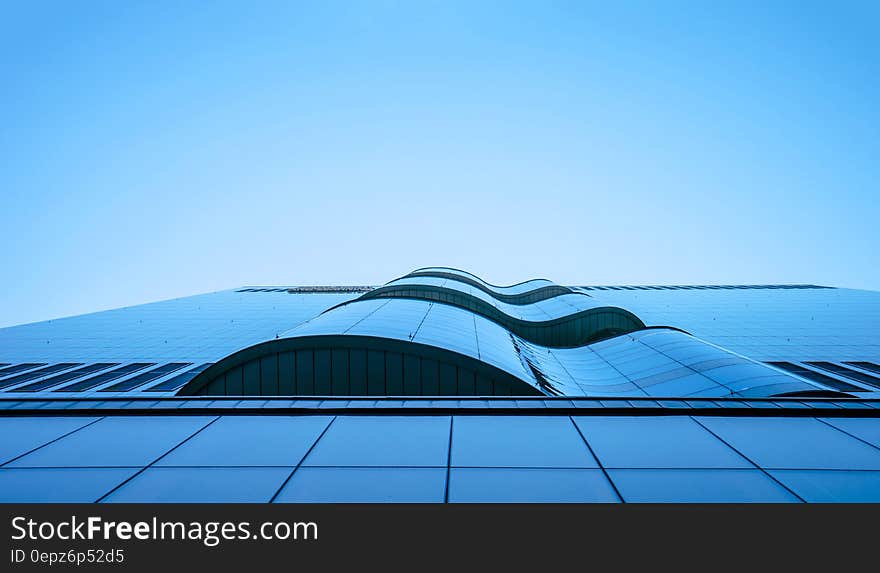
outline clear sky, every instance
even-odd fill
[[[421,266],[444,265],[466,268],[499,285],[540,276],[569,284],[815,283],[880,290],[880,33],[880,2],[459,2],[4,2],[0,11],[0,280],[0,326],[252,284],[378,284]]]

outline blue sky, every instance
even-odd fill
[[[880,178],[880,3],[811,2],[315,2],[107,2],[4,2],[0,19],[0,154],[1,326],[251,284],[376,284],[427,264],[463,267],[499,285],[539,276],[570,284],[669,284],[806,282],[880,290],[878,182]]]

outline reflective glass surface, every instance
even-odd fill
[[[204,417],[157,416],[153,417],[113,417],[105,418],[44,446],[12,462],[11,467],[77,467],[96,466],[100,467],[143,466],[152,462],[175,446],[207,425],[214,418]]]
[[[496,310],[506,316],[516,320],[531,322],[544,322],[568,316],[578,312],[604,306],[585,293],[560,294],[552,297],[523,304],[512,304],[496,297],[479,288],[453,280],[431,277],[409,277],[390,282],[369,295],[372,296],[385,296],[384,292],[402,291],[414,297],[430,297],[437,292],[450,291],[476,300],[469,303],[463,298],[462,304],[474,305],[477,309],[481,304]]]
[[[698,337],[729,350],[759,361],[782,360],[826,360],[834,362],[845,360],[879,360],[880,356],[876,325],[880,323],[880,293],[874,291],[835,288],[829,289],[623,290],[590,291],[591,295],[604,302],[629,309],[649,325],[672,325],[683,329]]]
[[[549,503],[618,502],[619,498],[601,470],[595,469],[498,468],[452,468],[450,472],[449,502],[498,503]]]
[[[429,275],[442,277],[447,275],[456,276],[466,280],[474,282],[480,285],[487,290],[492,292],[504,294],[519,294],[555,284],[546,279],[530,279],[516,284],[503,286],[495,285],[489,283],[476,275],[464,270],[445,267],[424,267],[414,271],[409,275]]]
[[[0,503],[92,503],[133,475],[137,470],[133,468],[30,468],[8,469],[2,468],[0,472]]]
[[[722,439],[761,467],[783,469],[865,469],[880,470],[880,450],[851,437],[837,429],[812,418],[729,418],[701,417],[698,421]]]
[[[148,468],[109,495],[104,501],[114,503],[261,503],[268,502],[290,473],[290,468],[265,468],[261,467],[239,468],[164,468]]]
[[[544,322],[589,308],[621,307],[655,327],[573,348],[536,344],[468,308],[430,300],[368,299],[329,309],[358,297],[360,293],[287,293],[284,289],[232,290],[0,329],[0,500],[13,501],[225,501],[443,501],[448,491],[448,501],[618,501],[615,486],[626,502],[711,501],[880,501],[880,420],[871,382],[880,361],[880,293],[834,288],[598,288],[579,295],[563,290],[530,301],[529,294],[554,285],[541,279],[507,287],[494,286],[465,271],[439,268],[396,282],[399,286],[442,286],[522,322]],[[213,409],[211,396],[189,401],[172,397],[182,385],[199,379],[192,369],[219,363],[241,350],[303,336],[358,336],[395,342],[395,349],[311,349],[259,357],[222,376],[249,396],[223,411]],[[454,360],[480,361],[550,395],[570,396],[537,401],[484,396],[490,384]],[[422,394],[453,394],[469,387],[481,399],[386,399],[411,387],[413,360],[403,350],[410,341],[434,355],[417,357]],[[344,396],[334,401],[304,396],[335,389]],[[265,415],[229,413],[268,403]],[[790,372],[766,365],[765,361],[792,364]],[[345,377],[356,370],[362,381]]]
[[[296,466],[330,422],[331,418],[322,416],[225,416],[216,421],[169,453],[156,463],[160,466]]]
[[[771,475],[807,502],[812,503],[880,503],[880,472],[874,471],[806,470],[770,470]]]
[[[443,502],[445,493],[446,468],[388,468],[336,467],[332,468],[303,467],[298,469],[278,496],[275,502],[310,503],[381,503],[385,502],[402,503],[420,503]]]
[[[110,416],[78,428],[53,422],[72,418],[46,417],[44,426],[56,431],[39,434],[14,431],[16,422],[33,429],[33,417],[4,418],[4,436],[31,436],[20,448],[38,449],[0,467],[0,490],[11,500],[94,502],[107,496],[107,501],[320,501],[443,502],[447,489],[450,502],[563,502],[616,501],[615,486],[626,502],[676,502],[797,501],[799,496],[807,501],[876,501],[879,470],[866,470],[880,450],[813,417],[699,417],[699,424],[689,416],[640,416],[478,415],[321,416]],[[868,437],[880,424],[880,418],[836,418],[832,421],[858,421],[852,429]],[[744,439],[736,432],[751,425],[756,429]],[[734,448],[751,458],[757,468],[735,453]],[[448,450],[452,422],[452,451]]]
[[[96,421],[95,417],[0,417],[0,464],[7,463],[12,459]]]
[[[313,317],[329,307],[358,296],[354,294],[323,294],[251,293],[229,290],[222,291],[0,329],[0,358],[4,362],[30,362],[29,356],[45,356],[49,362],[78,362],[71,357],[87,358],[89,362],[192,362],[216,360],[241,348],[266,340]]]
[[[605,417],[583,416],[574,418],[602,465],[607,468],[753,468],[752,464],[689,417]]]
[[[825,418],[821,420],[855,437],[880,448],[880,424],[875,419],[867,418]]]
[[[799,499],[760,470],[732,469],[612,469],[607,471],[624,500],[629,503],[771,503],[798,502]]]
[[[597,467],[596,462],[571,420],[567,417],[513,416],[456,416],[453,425],[451,464],[455,466],[488,467],[527,467],[590,468]]]
[[[418,417],[370,417],[349,416],[337,418],[307,457],[303,463],[307,466],[433,466],[446,467],[448,453],[450,418],[430,416]]]
[[[562,395],[610,396],[732,396],[757,397],[821,389],[825,387],[743,358],[677,331],[647,330],[580,348],[548,348],[530,345],[497,324],[462,308],[421,300],[364,300],[321,313],[330,307],[355,298],[358,294],[292,294],[279,292],[241,292],[231,290],[45,322],[0,329],[0,360],[14,368],[19,364],[47,365],[81,364],[90,369],[101,363],[154,364],[158,370],[177,363],[200,364],[219,360],[237,350],[282,336],[358,334],[425,343],[482,360],[538,388],[546,384]],[[650,324],[680,326],[711,342],[760,360],[801,360],[860,361],[865,364],[880,360],[874,332],[866,327],[880,318],[880,298],[874,293],[841,289],[593,290],[588,294],[563,294],[528,304],[514,305],[496,300],[480,288],[454,280],[421,276],[401,281],[453,285],[524,319],[544,320],[583,306],[617,306],[633,312]],[[142,383],[139,372],[111,380],[108,376],[88,385],[82,378],[55,384],[49,374],[13,384],[3,391],[58,395],[78,393],[173,393],[180,387],[169,382],[179,374],[169,371],[164,377]],[[848,378],[839,382],[856,391],[869,392],[877,388]]]

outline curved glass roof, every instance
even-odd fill
[[[476,299],[497,309],[512,318],[530,322],[541,322],[561,318],[574,312],[600,307],[601,303],[586,294],[566,292],[540,301],[520,304],[513,304],[498,298],[474,286],[454,280],[444,278],[424,276],[415,277],[406,277],[392,281],[367,293],[363,298],[381,297],[387,293],[398,291],[416,292],[419,288],[452,290]]]
[[[685,396],[699,405],[712,400],[821,396],[831,399],[869,395],[878,386],[876,349],[869,344],[877,293],[839,289],[780,289],[628,290],[605,290],[592,298],[567,291],[539,300],[511,302],[461,279],[469,273],[454,272],[439,276],[407,276],[354,303],[361,293],[327,294],[324,286],[289,295],[286,286],[237,289],[4,329],[0,393],[19,399],[120,399],[127,397],[169,398],[199,376],[223,377],[227,395],[284,396],[301,402],[314,395],[335,396],[339,403],[351,396],[405,395],[430,403],[436,395],[473,396],[475,402],[494,395],[565,395],[571,400],[605,404],[648,396],[655,402]],[[575,345],[551,338],[543,344],[529,328],[551,324],[550,318],[571,319],[564,308],[595,310],[598,301],[635,314],[647,324],[684,327],[693,337],[663,329],[643,329]],[[528,281],[521,284],[546,285],[548,281]],[[583,396],[604,398],[584,401]]]
[[[496,323],[466,310],[448,305],[419,300],[399,299],[370,299],[338,307],[282,334],[283,338],[323,335],[356,335],[391,339],[436,346],[480,360],[536,385],[537,381],[520,359],[515,349],[511,333]]]
[[[364,295],[360,299],[391,298],[404,298],[434,301],[457,306],[493,320],[524,339],[547,346],[562,347],[580,346],[598,339],[644,328],[644,323],[630,312],[620,308],[604,305],[591,297],[569,292],[527,304],[511,304],[498,299],[476,287],[453,280],[435,277],[406,277],[391,282]]]
[[[479,370],[478,363],[505,374],[494,377],[506,384],[504,392],[575,396],[690,397],[751,397],[817,391],[820,387],[763,364],[746,359],[672,328],[648,328],[577,348],[552,348],[529,342],[494,321],[460,307],[430,301],[397,298],[379,299],[373,298],[345,304],[279,335],[279,339],[246,349],[215,364],[182,389],[181,394],[229,394],[229,381],[217,382],[234,373],[236,389],[245,394],[262,393],[261,388],[281,389],[277,368],[266,375],[275,377],[264,381],[262,361],[281,361],[279,352],[303,352],[313,369],[319,350],[349,349],[367,353],[362,367],[368,379],[372,375],[378,384],[372,391],[366,383],[364,394],[385,393],[392,387],[403,395],[431,393],[446,395],[481,395],[478,385],[460,380]],[[444,387],[442,380],[436,386],[418,385],[408,388],[393,381],[398,364],[414,356],[424,361],[432,349],[441,352],[437,360],[456,369],[452,381]],[[307,370],[314,395],[335,394],[331,386],[317,390],[315,371]],[[346,376],[360,376],[352,360],[361,354],[347,354]],[[246,382],[237,382],[250,369],[257,378],[245,393]],[[360,387],[349,381],[346,392]],[[520,381],[526,385],[509,384],[510,379]],[[368,352],[377,357],[371,365]]]
[[[442,278],[459,281],[476,287],[498,299],[513,304],[524,304],[565,293],[574,292],[570,288],[556,284],[546,279],[533,279],[512,285],[504,286],[493,285],[470,273],[457,269],[446,267],[425,267],[411,272],[406,277],[431,277]]]

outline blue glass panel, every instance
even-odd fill
[[[880,419],[874,418],[825,418],[824,421],[875,446],[880,447]]]
[[[376,311],[367,315],[348,330],[348,334],[367,335],[373,335],[406,340],[417,330],[419,324],[432,307],[430,302],[399,299],[394,301],[386,300],[376,306]],[[362,301],[348,306],[370,305],[375,301]],[[323,321],[323,315],[313,322]],[[377,298],[376,303],[382,300]]]
[[[10,466],[27,467],[145,466],[152,462],[211,421],[211,417],[180,417],[176,416],[158,417],[116,417],[106,418],[59,440],[51,443],[13,462]]]
[[[514,294],[528,292],[543,286],[555,284],[545,279],[532,279],[517,284],[506,286],[499,286],[488,283],[481,278],[466,271],[445,267],[427,267],[419,269],[410,274],[420,273],[421,274],[435,272],[456,275],[472,281],[474,281],[493,293]]]
[[[765,474],[759,470],[731,469],[618,469],[607,471],[625,502],[648,503],[691,503],[798,502],[797,498]]]
[[[124,469],[116,468],[51,468],[47,469],[0,469],[0,503],[93,503],[137,471],[133,468]]]
[[[282,502],[301,502],[380,503],[384,502],[403,503],[418,503],[443,502],[445,493],[446,468],[317,468],[303,467],[298,469],[275,501]]]
[[[123,362],[144,361],[161,363],[174,361],[199,363],[215,361],[244,347],[273,338],[280,333],[314,317],[331,306],[356,297],[356,293],[336,294],[239,293],[229,290],[41,322],[0,329],[0,361],[13,363],[3,357],[8,355],[18,357],[15,362],[80,362],[80,356],[87,362]],[[29,356],[46,356],[47,360],[30,360]]]
[[[671,324],[690,332],[695,336],[757,360],[829,360],[836,362],[843,360],[864,360],[856,357],[878,356],[876,343],[878,292],[848,289],[763,289],[602,291],[595,293],[606,303],[627,308],[649,324]]]
[[[597,469],[550,469],[528,468],[454,468],[450,470],[449,502],[499,503],[606,502],[618,502],[619,499],[602,471]]]
[[[95,421],[97,418],[77,417],[5,417],[0,419],[0,465],[35,448]]]
[[[106,502],[123,503],[220,503],[257,503],[269,501],[290,474],[290,468],[149,468],[124,485],[105,500]]]
[[[765,365],[743,361],[744,362],[740,364],[724,366],[707,371],[705,375],[722,384],[728,384],[749,378],[758,378],[777,373],[769,369]]]
[[[363,301],[356,304],[345,305],[336,309],[332,312],[320,313],[315,313],[310,320],[285,332],[286,335],[299,335],[341,334],[347,331],[388,302],[387,300],[376,299]]]
[[[331,417],[317,416],[224,416],[161,459],[156,465],[168,466],[296,466],[330,421]]]
[[[642,388],[649,396],[662,397],[668,397],[687,396],[706,391],[711,389],[717,387],[716,383],[700,374],[693,373],[682,377],[645,387]]]
[[[413,317],[423,318],[429,303],[419,302],[411,313],[385,308],[368,318],[369,314],[389,301],[367,301],[335,310],[307,323],[327,307],[358,296],[354,294],[288,294],[284,292],[251,292],[226,291],[33,324],[0,329],[0,362],[7,364],[124,362],[147,360],[162,364],[171,361],[201,363],[213,361],[248,345],[274,338],[277,333],[342,332],[366,318],[362,327],[375,323],[374,332],[385,332],[387,321],[393,337],[404,340],[419,326]],[[693,332],[697,336],[756,359],[771,361],[878,361],[876,338],[877,293],[845,289],[794,289],[611,290],[603,288],[592,292],[599,302],[630,309],[650,324],[673,324]],[[616,375],[594,384],[591,380],[593,365],[606,364],[599,355],[607,356],[626,374],[649,375],[670,356],[753,397],[781,389],[782,383],[756,385],[761,367],[738,368],[724,352],[686,340],[686,334],[646,330],[624,338],[628,343],[613,340],[596,345],[597,356],[578,348],[558,354],[580,386],[610,385],[608,393],[640,393],[632,388],[614,389],[623,379]],[[505,330],[497,327],[487,336],[477,324],[478,351],[486,358],[529,380]],[[587,297],[567,295],[517,309],[522,312],[555,312],[566,300],[589,301]],[[441,329],[436,341],[471,348],[470,339],[444,341],[447,332]],[[554,378],[563,370],[543,359],[538,365]],[[457,288],[486,300],[485,295],[462,283]],[[574,363],[583,363],[584,372],[569,369],[569,355]],[[473,331],[473,327],[455,329],[454,337]],[[718,396],[718,386],[699,393]],[[427,332],[434,328],[429,315]],[[443,326],[454,326],[443,317]],[[74,385],[56,390],[71,391]]]
[[[813,503],[829,502],[852,503],[880,503],[880,472],[872,471],[803,470],[772,470],[772,475],[806,501]]]
[[[698,424],[689,417],[599,417],[583,416],[574,418],[596,455],[604,467],[625,468],[752,468],[753,465]]]
[[[455,466],[492,467],[597,467],[596,462],[571,421],[568,417],[512,416],[456,416],[454,420],[451,464]]]
[[[474,315],[469,311],[455,307],[441,304],[435,304],[431,308],[418,330],[418,332],[412,341],[443,347],[467,355],[474,357],[478,356],[478,346],[475,331]]]
[[[524,365],[517,352],[510,334],[506,329],[480,316],[476,316],[472,319],[475,326],[478,355],[479,359],[502,369],[522,379],[535,384],[533,375]]]
[[[698,420],[736,449],[764,468],[793,469],[880,469],[880,450],[859,441],[813,418],[723,418],[705,417]]]
[[[446,466],[448,457],[450,417],[374,417],[344,416],[337,418],[307,457],[304,464],[314,466]]]

